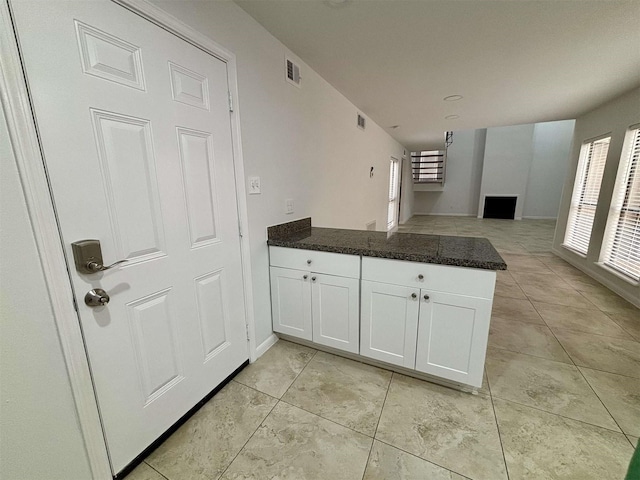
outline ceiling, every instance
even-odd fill
[[[640,1],[590,0],[234,0],[241,7],[367,115],[410,150],[442,147],[444,131],[511,125],[574,118],[619,95],[640,85]],[[463,95],[459,101],[443,101],[449,95]],[[458,119],[444,119],[456,114]]]

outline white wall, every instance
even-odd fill
[[[272,334],[270,307],[266,226],[308,216],[312,217],[314,225],[363,229],[368,222],[376,220],[378,230],[386,226],[388,176],[390,156],[401,158],[404,148],[368,118],[365,132],[356,127],[357,108],[301,61],[302,89],[291,86],[284,79],[284,56],[289,50],[233,2],[152,0],[159,6],[234,53],[237,59],[242,142],[246,176],[261,176],[262,195],[248,195],[249,234],[251,246],[255,313],[258,345]],[[285,198],[295,199],[295,214],[284,215]],[[370,166],[374,166],[374,178],[369,178]]]
[[[625,281],[596,264],[599,257],[608,215],[625,133],[629,126],[640,123],[640,87],[609,102],[594,110],[576,119],[574,137],[569,166],[563,190],[553,247],[555,252],[568,261],[640,307],[640,288]],[[589,249],[586,258],[562,247],[564,238],[581,145],[587,140],[606,133],[611,133],[611,137],[605,170],[603,176]]]
[[[523,218],[556,218],[557,216],[569,158],[575,120],[563,120],[565,121],[548,122],[535,124],[533,136],[533,156],[528,178],[524,203]]]
[[[487,132],[482,179],[478,209],[478,217],[482,217],[484,208],[484,197],[493,195],[518,196],[516,207],[515,216],[518,220],[522,215],[526,191],[528,174],[533,156],[533,140],[534,124],[527,124],[507,127],[488,128]]]
[[[76,413],[70,385],[41,265],[33,234],[16,164],[10,145],[4,117],[0,109],[0,262],[0,478],[10,480],[58,479],[63,480],[90,479],[91,474]]]
[[[486,130],[480,128],[479,130],[454,131],[453,144],[448,147],[445,183],[443,191],[426,192],[414,191],[414,213],[419,214],[454,215],[476,215],[478,208],[478,202],[484,154]]]
[[[414,200],[412,171],[411,158],[411,153],[408,150],[402,160],[402,174],[401,197],[400,217],[399,222],[401,224],[406,222],[412,217],[414,210]]]

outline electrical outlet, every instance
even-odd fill
[[[248,178],[249,188],[249,192],[248,192],[250,195],[255,194],[260,194],[261,192],[260,181],[260,177],[254,176]]]
[[[285,202],[285,213],[288,214],[293,214],[294,212],[294,200],[292,199],[286,199]]]

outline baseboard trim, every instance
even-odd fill
[[[456,213],[423,213],[415,212],[414,211],[413,216],[444,216],[465,217],[474,217],[475,215],[476,214]]]
[[[284,334],[280,334],[283,340],[302,345],[339,356],[365,364],[392,371],[408,376],[440,385],[467,393],[477,394],[480,387],[454,382],[410,369],[380,361],[319,344],[306,340]]]
[[[256,357],[258,358],[262,356],[267,351],[279,340],[279,337],[274,333],[273,333],[263,342],[256,348]]]
[[[557,220],[557,217],[555,216],[524,216],[521,218],[525,219],[542,220]]]
[[[203,406],[225,386],[243,369],[249,364],[249,360],[246,360],[235,370],[177,421],[141,453],[124,468],[119,472],[113,476],[113,480],[119,480],[124,478],[136,468],[149,455],[156,449],[199,410]]]

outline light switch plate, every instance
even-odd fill
[[[293,214],[294,212],[294,200],[292,199],[286,199],[285,202],[285,213],[288,214]]]
[[[249,191],[247,192],[251,195],[256,194],[261,194],[260,177],[256,176],[253,176],[248,178]]]

